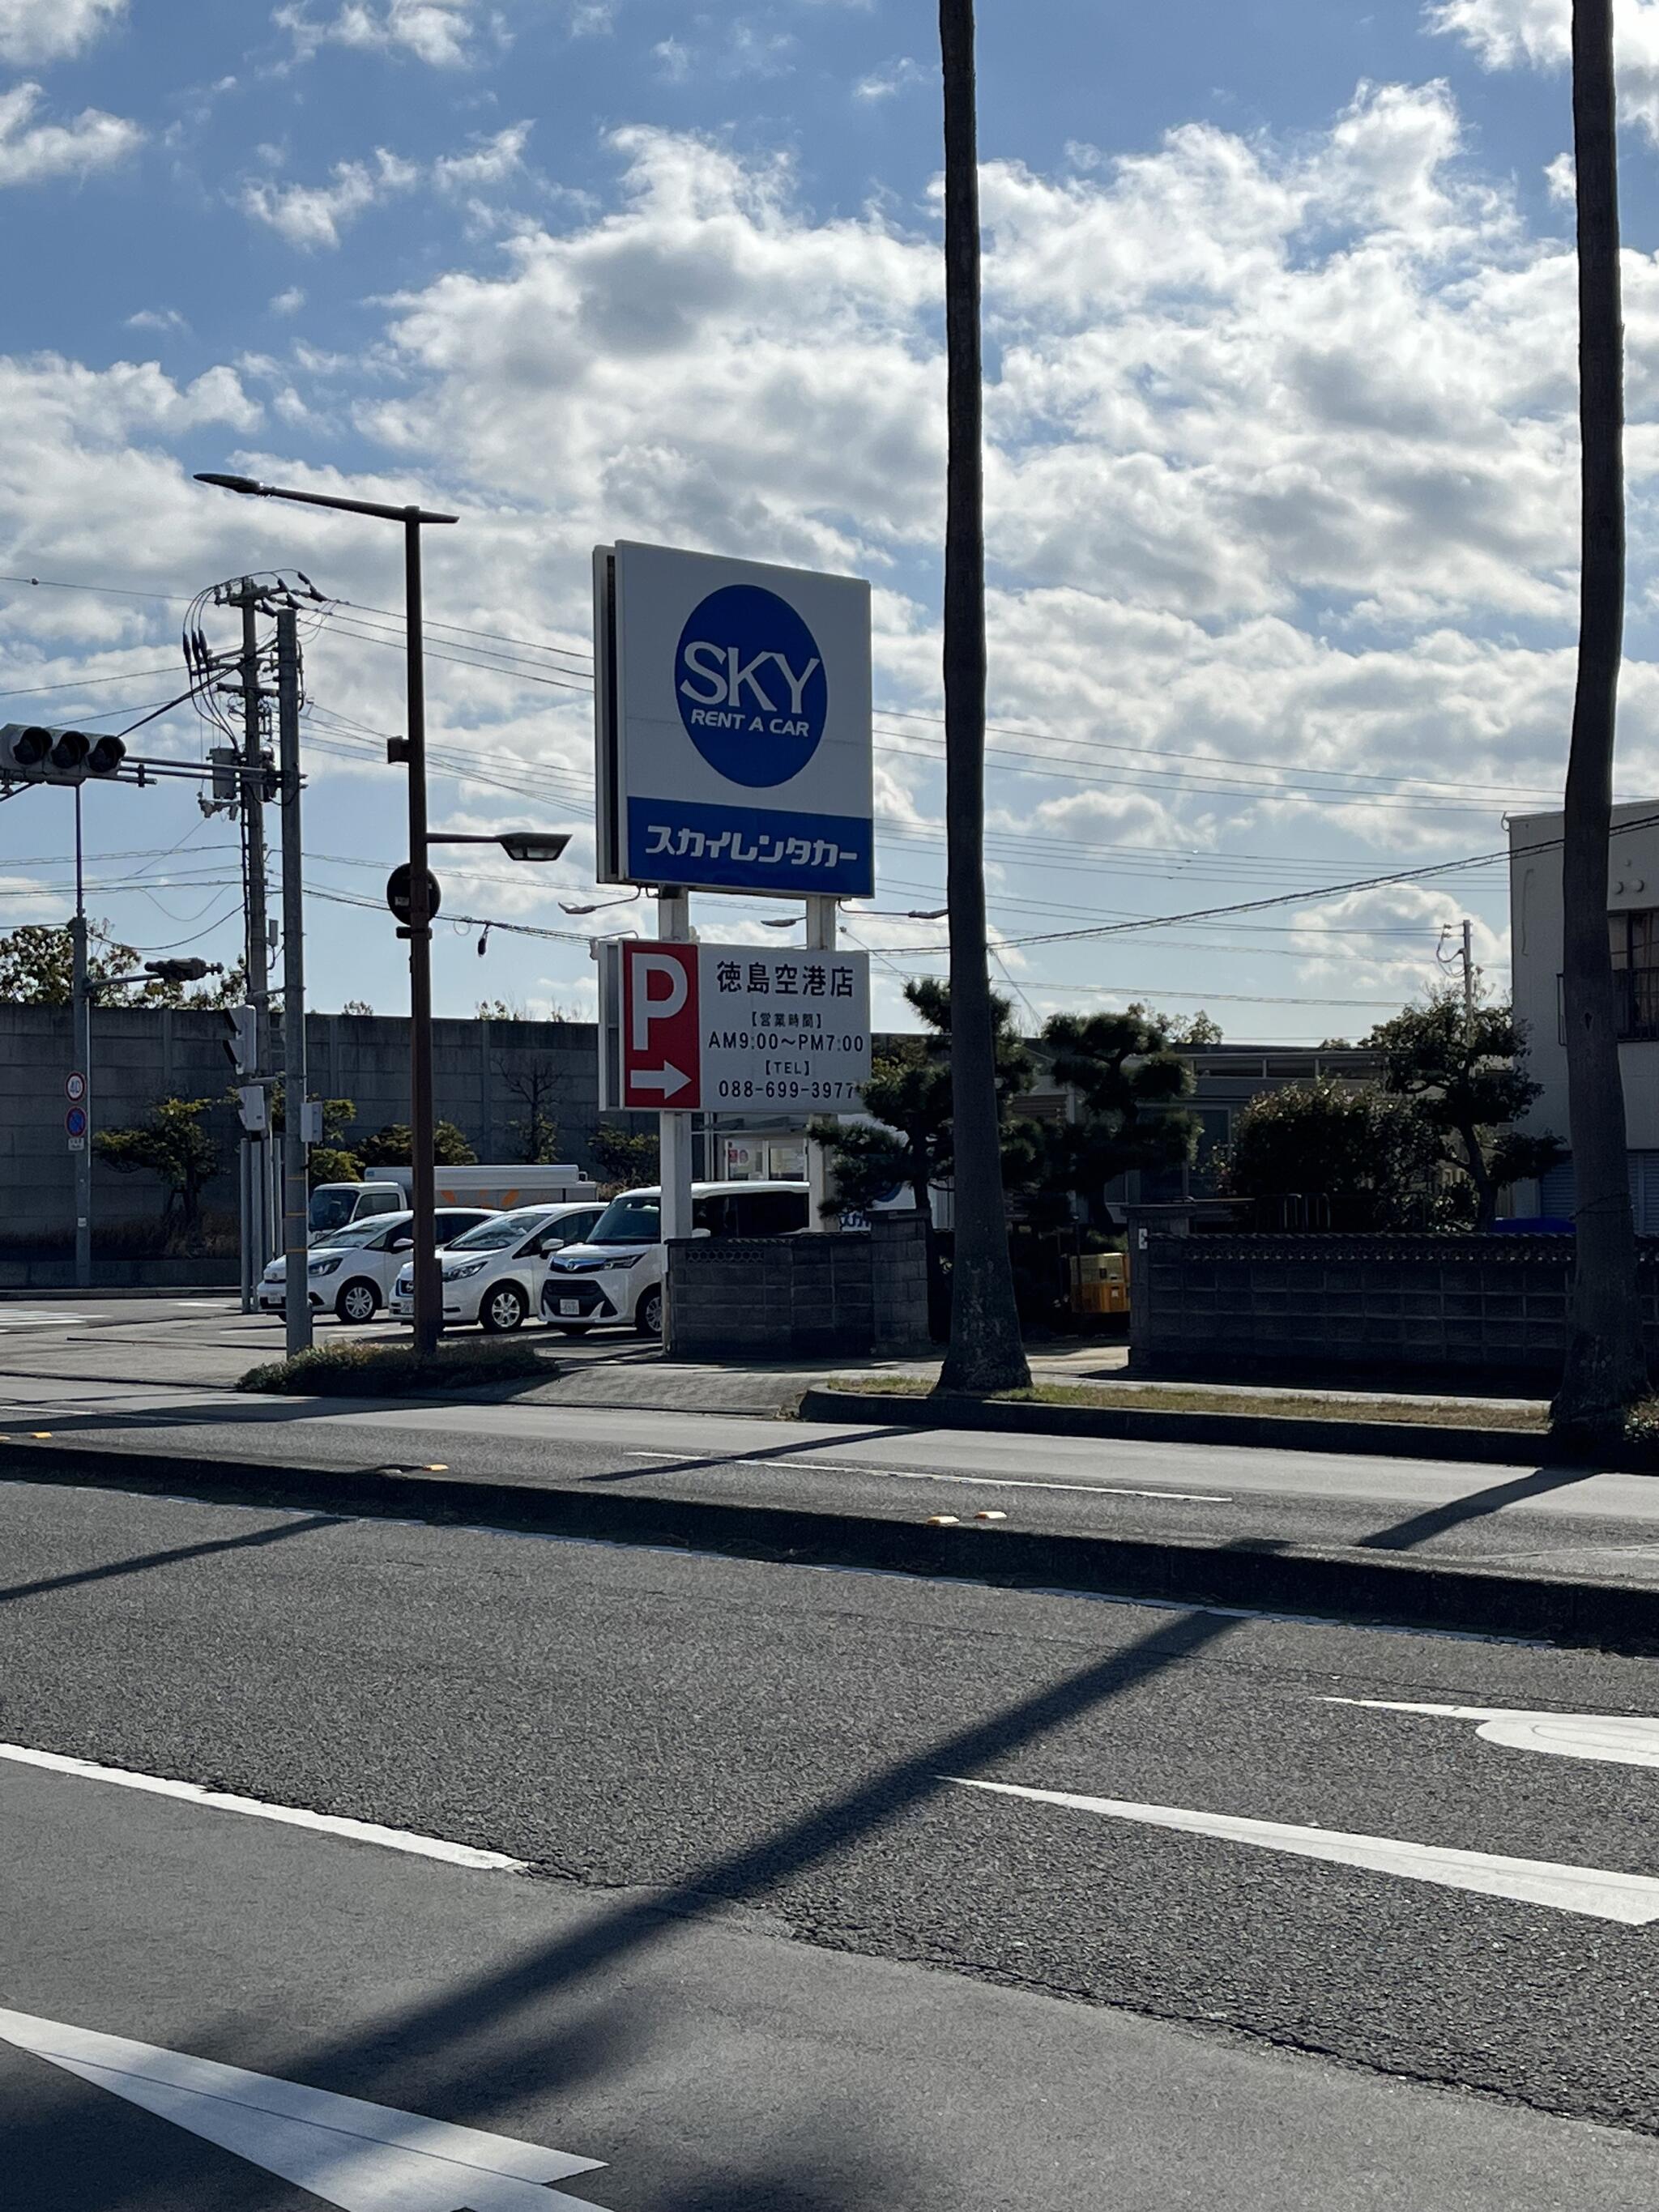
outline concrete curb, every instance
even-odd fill
[[[1571,1463],[1571,1455],[1539,1432],[1458,1428],[1437,1425],[1178,1411],[1001,1403],[964,1397],[901,1395],[876,1390],[841,1390],[814,1387],[804,1393],[798,1415],[803,1421],[849,1423],[867,1421],[923,1429],[957,1428],[978,1431],[1273,1449],[1529,1467]],[[1656,1473],[1653,1462],[1628,1450],[1599,1458],[1595,1466],[1612,1471]]]
[[[520,1486],[439,1475],[313,1468],[66,1445],[0,1444],[0,1481],[42,1482],[369,1517],[452,1521],[598,1541],[659,1546],[793,1564],[855,1568],[1030,1589],[1547,1640],[1590,1649],[1659,1648],[1659,1589],[1282,1548],[1071,1535],[967,1524],[952,1527],[844,1513],[553,1486]]]

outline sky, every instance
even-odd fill
[[[590,549],[622,537],[864,575],[874,586],[878,892],[843,927],[874,953],[878,1022],[903,1026],[902,978],[942,969],[944,872],[939,620],[944,468],[937,16],[927,0],[0,0],[0,716],[122,731],[185,688],[179,629],[198,593],[240,573],[301,569],[324,596],[304,623],[308,993],[316,1008],[405,1009],[407,968],[380,894],[403,835],[404,775],[384,755],[403,718],[399,534],[384,524],[235,499],[191,482],[204,468],[456,513],[427,551],[434,827],[574,830],[556,867],[447,855],[434,970],[436,1010],[592,1011],[592,936],[654,927],[648,908],[593,887]],[[1145,1000],[1259,1042],[1354,1037],[1439,980],[1442,932],[1472,916],[1476,959],[1499,991],[1508,983],[1503,817],[1554,803],[1564,769],[1576,638],[1577,442],[1566,0],[1402,0],[1367,11],[1318,0],[981,0],[991,732],[987,845],[995,973],[1023,1021]],[[1659,793],[1659,0],[1619,0],[1632,557],[1619,795]],[[241,947],[238,830],[181,778],[86,794],[88,907],[131,945],[231,962]],[[67,915],[72,801],[35,788],[0,807],[0,929]],[[129,737],[133,752],[194,764],[217,737],[187,701]],[[705,939],[780,943],[773,903],[699,900]],[[232,645],[234,616],[209,609],[209,641]]]

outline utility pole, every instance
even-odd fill
[[[244,576],[225,596],[225,603],[240,608],[241,621],[241,647],[239,662],[243,723],[242,771],[238,780],[243,833],[246,996],[256,1012],[257,1056],[248,1079],[255,1081],[269,1074],[271,1068],[264,820],[263,708],[269,695],[260,685],[257,618],[266,598],[251,579]],[[275,1241],[270,1216],[271,1181],[265,1133],[243,1132],[240,1141],[241,1207],[241,1301],[244,1312],[253,1311],[258,1279]]]
[[[276,618],[277,696],[281,789],[284,1073],[283,1200],[286,1348],[289,1357],[311,1347],[313,1338],[308,1279],[307,1077],[304,979],[302,858],[299,744],[300,669],[296,612],[291,605],[279,608]]]
[[[404,533],[407,713],[407,735],[388,741],[388,760],[408,763],[410,891],[408,921],[398,933],[410,942],[411,1015],[412,1252],[416,1341],[422,1354],[434,1352],[442,1327],[441,1283],[434,1243],[434,1170],[430,963],[431,915],[428,896],[421,529],[425,525],[453,525],[459,518],[408,505],[399,507],[266,484],[246,477],[205,471],[196,479],[243,495],[274,498],[398,522]]]
[[[1472,955],[1472,921],[1466,916],[1462,924],[1462,956],[1463,975],[1463,994],[1466,1025],[1472,1026],[1474,1014],[1475,994],[1474,981],[1475,974]]]
[[[75,832],[76,908],[71,927],[72,976],[72,1059],[85,1086],[81,1102],[86,1111],[86,1128],[75,1158],[75,1279],[77,1288],[89,1288],[92,1279],[91,1231],[94,1093],[91,1084],[90,1010],[88,932],[83,896],[83,849],[82,790],[77,784],[74,789]]]

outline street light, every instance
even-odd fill
[[[499,846],[509,858],[520,862],[546,863],[558,860],[568,847],[574,832],[546,833],[520,830],[494,834],[429,833],[428,845],[488,844]]]
[[[410,913],[399,932],[410,944],[411,1036],[412,1264],[416,1347],[423,1354],[434,1352],[441,1327],[441,1289],[435,1250],[433,1069],[430,951],[432,919],[428,908],[427,813],[423,650],[422,617],[422,526],[456,523],[453,514],[275,486],[244,476],[199,471],[197,480],[241,495],[328,508],[399,523],[404,537],[407,736],[388,745],[388,757],[408,763]]]

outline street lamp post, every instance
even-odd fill
[[[398,522],[404,535],[407,722],[405,738],[389,746],[389,757],[408,763],[410,890],[409,917],[399,931],[410,944],[411,1042],[412,1265],[416,1346],[423,1354],[434,1351],[441,1327],[441,1292],[434,1239],[434,1176],[430,951],[431,920],[428,904],[428,860],[421,532],[423,526],[454,524],[455,515],[270,485],[246,477],[199,472],[196,479],[245,495],[272,498]]]

